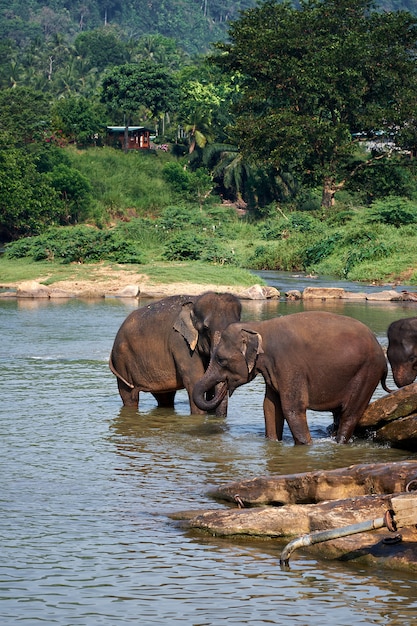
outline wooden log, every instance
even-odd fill
[[[391,507],[395,524],[397,528],[401,528],[416,525],[417,523],[417,493],[412,493],[400,494],[391,498]]]
[[[275,538],[296,536],[302,534],[345,526],[382,516],[391,506],[390,494],[374,496],[364,496],[315,504],[287,505],[280,507],[268,507],[245,509],[219,509],[196,512],[193,517],[187,519],[187,526],[198,529],[207,531],[217,536],[225,536],[238,535]],[[181,513],[176,513],[176,519],[181,519]]]
[[[258,538],[276,541],[278,564],[280,552],[287,542],[286,538],[362,522],[380,517],[392,506],[393,499],[392,494],[378,496],[367,496],[339,501],[300,505],[287,505],[280,507],[267,507],[247,509],[219,509],[213,510],[171,515],[174,519],[187,519],[182,525],[189,528],[207,532],[216,537],[236,537],[254,540]],[[417,573],[417,530],[414,525],[401,529],[401,535],[394,534],[385,528],[329,540],[324,543],[310,546],[308,551],[320,558],[356,562],[362,565],[406,570]],[[400,511],[401,504],[396,510]]]
[[[358,496],[372,494],[388,494],[404,492],[408,483],[417,477],[417,461],[408,460],[390,463],[360,464],[328,471],[320,470],[311,472],[278,476],[266,476],[234,482],[224,485],[209,493],[216,500],[235,502],[240,502],[245,506],[252,506],[317,503],[327,500],[338,500]]]

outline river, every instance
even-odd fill
[[[222,483],[259,475],[341,467],[353,463],[410,459],[411,453],[357,440],[346,446],[337,445],[326,435],[331,415],[309,412],[309,425],[315,442],[309,447],[295,447],[287,429],[282,443],[265,441],[262,411],[263,381],[259,378],[234,392],[225,421],[212,416],[190,416],[185,392],[178,392],[175,410],[157,409],[153,397],[142,393],[140,411],[122,409],[115,380],[106,365],[114,337],[124,318],[138,305],[134,299],[70,300],[64,302],[36,300],[0,300],[0,436],[1,494],[0,621],[6,625],[110,626],[130,624],[199,626],[285,624],[307,626],[369,624],[412,625],[417,618],[415,579],[406,573],[313,558],[307,551],[297,551],[287,572],[278,566],[282,542],[222,539],[182,529],[168,515],[176,511],[222,507],[208,498],[207,491]],[[415,304],[360,302],[311,303],[307,305],[357,317],[370,326],[385,347],[387,325],[395,319],[415,315]],[[280,301],[243,303],[243,319],[261,319],[303,310],[303,303]],[[309,278],[267,273],[267,282],[282,289],[301,288]],[[384,393],[378,386],[374,398]]]

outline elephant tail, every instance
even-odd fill
[[[386,381],[388,372],[388,368],[386,368],[381,378],[381,385],[384,390],[388,393],[393,393],[393,390],[389,389],[386,384]]]
[[[112,357],[111,353],[109,360],[109,367],[113,374],[131,389],[134,389],[134,384],[130,383],[123,377],[118,373],[113,363]]]

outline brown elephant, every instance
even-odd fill
[[[392,322],[388,328],[387,333],[389,342],[387,352],[387,356],[391,366],[394,381],[397,387],[402,387],[413,383],[417,375],[417,317],[410,317]]]
[[[223,333],[220,341],[214,350],[209,366],[204,376],[194,387],[193,397],[196,405],[205,410],[212,410],[228,392],[231,396],[235,389],[251,380],[259,373],[264,377],[266,385],[264,402],[265,432],[269,439],[282,440],[284,419],[289,425],[295,444],[310,444],[311,438],[306,417],[306,410],[332,411],[334,419],[334,431],[338,442],[347,443],[380,380],[386,392],[387,362],[383,351],[375,336],[368,327],[353,318],[321,311],[311,311],[292,314],[263,321],[231,324]],[[215,397],[210,400],[205,398],[205,393],[216,385],[218,389]]]
[[[240,321],[241,311],[241,304],[238,298],[231,294],[224,293],[207,292],[199,296],[188,296],[184,295],[168,297],[133,311],[122,324],[115,338],[109,361],[110,368],[117,378],[119,393],[125,406],[138,407],[140,391],[149,392],[155,397],[159,406],[173,406],[177,390],[185,388],[188,393],[191,413],[205,413],[197,407],[192,399],[193,386],[204,374],[209,362],[212,349],[219,340],[221,332],[229,323]],[[225,415],[227,411],[227,401],[220,404],[216,411],[216,415]]]

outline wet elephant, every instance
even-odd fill
[[[264,321],[232,324],[222,334],[222,338],[214,350],[208,369],[200,382],[195,386],[193,395],[195,403],[202,409],[212,410],[227,392],[231,395],[235,389],[251,380],[259,373],[264,377],[266,385],[264,402],[265,432],[269,439],[282,440],[284,421],[286,419],[296,444],[310,444],[311,438],[306,417],[306,410],[332,411],[334,419],[334,431],[337,442],[347,443],[380,380],[386,392],[387,362],[383,351],[375,336],[368,327],[353,318],[326,312],[312,311],[292,314]],[[219,385],[217,395],[209,401],[205,393],[215,385]]]
[[[392,322],[388,328],[387,333],[389,343],[387,351],[387,356],[390,363],[393,375],[394,381],[397,387],[402,387],[413,383],[417,375],[417,317],[410,317]]]
[[[110,368],[117,378],[119,393],[125,406],[138,407],[140,392],[150,392],[155,398],[159,406],[173,406],[176,391],[185,388],[188,393],[191,413],[205,413],[195,405],[192,396],[193,386],[203,375],[208,365],[212,349],[217,343],[224,328],[230,323],[239,321],[241,314],[241,304],[238,298],[231,294],[207,292],[199,296],[176,296],[168,297],[133,311],[122,324],[115,338],[109,361]],[[225,415],[227,411],[227,402],[220,404],[216,411],[216,415]]]

